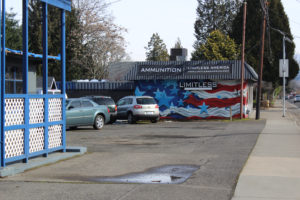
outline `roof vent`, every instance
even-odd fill
[[[171,50],[170,61],[186,61],[187,59],[187,49],[185,48],[172,48]]]

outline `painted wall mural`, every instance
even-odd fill
[[[230,117],[230,106],[231,108],[233,118],[238,118],[240,114],[240,85],[239,81],[218,81],[216,82],[208,80],[195,81],[165,80],[155,80],[151,81],[136,81],[135,92],[135,96],[151,96],[155,98],[160,108],[161,119],[222,119]],[[248,85],[246,81],[244,84],[244,95],[243,93],[244,101],[244,117],[247,117],[248,101],[247,103],[248,95]]]

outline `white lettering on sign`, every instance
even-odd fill
[[[212,90],[212,89],[217,87],[217,82],[205,81],[201,82],[179,82],[179,87],[185,90]]]
[[[176,67],[140,67],[139,72],[140,73],[168,73],[182,73],[182,68]]]

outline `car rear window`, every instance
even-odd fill
[[[93,98],[93,102],[94,100],[97,104],[102,105],[114,105],[115,103],[112,99],[108,98]]]
[[[137,99],[137,104],[141,104],[145,105],[150,104],[156,104],[156,101],[152,98],[137,98],[136,101]]]

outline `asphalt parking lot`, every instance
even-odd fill
[[[11,177],[0,179],[0,185],[1,199],[20,199],[17,195],[22,194],[22,199],[103,199],[107,200],[152,199],[194,199],[215,200],[230,199],[234,190],[238,176],[255,144],[259,134],[265,126],[265,120],[244,120],[240,121],[199,121],[183,122],[165,121],[154,124],[146,122],[131,125],[124,122],[118,122],[112,125],[106,125],[103,130],[97,131],[90,127],[85,127],[67,131],[67,146],[86,146],[89,152],[82,156],[39,168]],[[188,165],[197,166],[197,170],[184,183],[178,184],[125,184],[98,182],[94,180],[106,177],[123,176],[134,173],[141,173],[152,168],[170,165]],[[42,195],[35,195],[35,191],[42,191]]]

